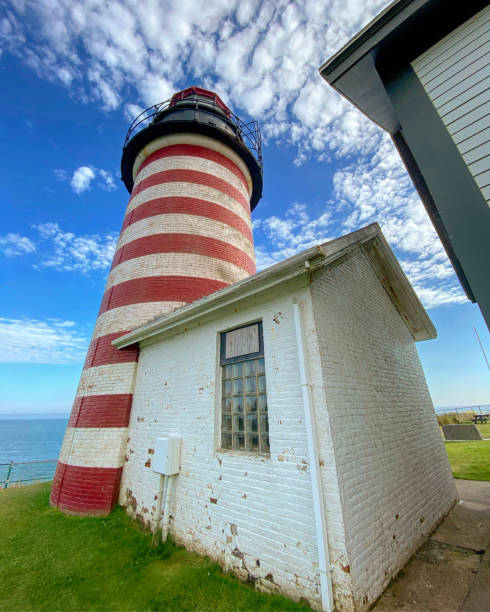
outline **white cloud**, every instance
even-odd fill
[[[97,184],[100,188],[106,191],[115,191],[117,188],[112,173],[106,170],[96,168],[92,166],[82,166],[74,171],[70,183],[72,189],[77,195],[91,189],[92,182],[98,177],[99,181]],[[67,176],[66,171],[57,169],[54,172],[58,180],[66,180]]]
[[[68,180],[68,174],[66,170],[60,169],[53,169],[53,172],[57,180],[61,182]]]
[[[36,250],[36,246],[34,242],[28,238],[14,233],[9,233],[3,236],[0,236],[0,250],[8,257],[12,257],[34,252]]]
[[[102,3],[97,0],[17,0],[1,22],[0,35],[4,46],[26,63],[42,77],[62,83],[79,99],[99,101],[104,109],[112,110],[122,105],[130,94],[134,105],[151,105],[168,98],[178,87],[196,83],[214,89],[241,114],[247,114],[263,120],[265,135],[285,138],[295,143],[302,151],[299,160],[326,149],[343,156],[372,146],[376,128],[325,84],[318,73],[318,66],[332,54],[387,4],[387,0],[331,0],[327,2],[278,0],[273,3],[256,0],[215,0],[197,4],[195,0],[149,0],[143,3],[126,0]]]
[[[75,193],[79,194],[90,189],[91,183],[95,176],[94,170],[91,167],[85,166],[80,167],[74,172],[70,183],[72,188]]]
[[[106,191],[115,191],[117,188],[112,175],[110,172],[100,169],[99,168],[98,173],[101,180],[100,184],[99,184],[102,189]]]
[[[142,106],[135,104],[131,103],[127,103],[124,110],[125,111],[125,115],[127,120],[132,122],[133,121],[145,110]]]
[[[77,329],[73,321],[64,321],[56,319],[50,319],[43,321],[32,319],[12,319],[0,317],[0,362],[8,363],[21,362],[58,364],[80,362],[84,358],[88,343],[88,339]]]
[[[171,97],[175,91],[175,86],[165,78],[154,75],[150,75],[141,81],[140,88],[141,96],[144,103],[145,107],[149,107],[171,98]]]
[[[440,243],[391,142],[381,130],[326,84],[318,73],[318,67],[388,4],[387,0],[277,0],[273,3],[259,0],[217,0],[196,4],[196,0],[148,0],[144,3],[127,0],[101,3],[97,0],[17,0],[0,22],[2,45],[42,77],[62,83],[79,100],[94,101],[109,110],[121,107],[132,120],[143,107],[166,99],[177,89],[194,83],[214,90],[239,114],[261,120],[264,139],[295,145],[297,166],[313,157],[321,161],[336,160],[339,169],[334,176],[333,200],[325,204],[325,211],[314,211],[311,205],[302,211],[309,217],[306,221],[297,208],[282,217],[272,216],[256,224],[256,231],[264,237],[257,249],[259,265],[266,265],[323,239],[356,229],[377,220],[428,306],[464,300]],[[117,184],[97,168],[82,165],[71,178],[72,188],[79,194],[90,188],[95,179],[101,188],[112,190]],[[70,261],[58,254],[52,266],[74,266],[74,254]]]
[[[109,232],[103,235],[98,234],[76,235],[71,232],[66,232],[61,229],[58,223],[49,222],[31,226],[40,234],[35,242],[27,237],[12,233],[0,236],[0,251],[7,257],[20,256],[36,252],[36,262],[33,266],[37,269],[48,268],[60,271],[77,272],[87,274],[93,271],[105,271],[110,267],[117,243],[117,233]]]
[[[95,234],[78,236],[70,232],[64,232],[57,223],[44,223],[33,227],[39,232],[42,242],[42,248],[36,265],[36,269],[49,268],[60,271],[77,272],[88,274],[89,272],[108,269],[112,261],[117,242],[117,233],[108,233],[104,235]]]
[[[257,250],[258,266],[263,267],[317,243],[325,241],[325,235],[338,236],[377,221],[423,303],[428,308],[445,304],[464,303],[466,299],[440,241],[400,159],[389,138],[384,135],[379,141],[375,154],[356,156],[355,161],[334,174],[334,196],[315,217],[308,213],[308,206],[295,204],[282,217],[274,216],[264,219],[256,219],[253,226],[257,237],[266,237],[264,242],[260,241]]]
[[[315,218],[311,219],[307,211],[306,205],[301,203],[294,203],[287,210],[282,219],[275,215],[264,219],[255,219],[254,224],[254,230],[255,234],[261,233],[266,239],[268,245],[258,245],[256,249],[257,267],[260,270],[310,247],[316,244],[325,242],[331,239],[330,215],[328,211],[323,211]]]

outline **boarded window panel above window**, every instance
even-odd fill
[[[232,331],[226,333],[225,352],[225,358],[228,359],[235,357],[256,353],[260,351],[259,338],[259,333],[258,324],[255,324]]]

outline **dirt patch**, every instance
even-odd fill
[[[432,611],[448,612],[460,609],[461,605],[468,593],[481,563],[481,554],[469,550],[458,548],[432,540],[428,541],[414,556],[409,563],[385,592],[373,609],[377,612],[392,612],[396,610],[404,610],[413,612]]]
[[[476,552],[483,552],[488,544],[490,515],[483,505],[480,507],[470,502],[462,501],[455,505],[453,509],[443,522],[433,534],[432,539],[442,543],[467,549],[470,549]]]
[[[437,528],[427,543],[420,548],[398,575],[372,609],[381,612],[407,611],[414,612],[453,612],[457,611],[472,612],[490,612],[490,549],[488,545],[490,533],[490,482],[461,481],[455,480],[460,500]]]

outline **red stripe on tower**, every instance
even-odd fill
[[[96,395],[79,397],[75,400],[68,424],[68,427],[86,428],[105,427],[112,428],[127,427],[129,423],[129,419],[132,401],[132,394],[108,394],[104,395]]]
[[[221,222],[234,228],[243,234],[246,238],[252,242],[252,232],[249,224],[241,217],[227,208],[221,205],[201,199],[194,198],[174,197],[168,197],[166,198],[158,198],[146,201],[130,211],[125,217],[123,222],[122,231],[132,224],[143,219],[157,215],[164,214],[185,214],[199,216],[208,219]]]
[[[51,504],[68,513],[87,514],[107,514],[116,502],[124,463],[138,357],[138,346],[117,350],[111,345],[114,339],[156,317],[164,315],[178,307],[214,292],[255,272],[250,212],[260,199],[262,184],[259,136],[254,145],[258,159],[244,144],[239,124],[215,94],[189,88],[153,113],[151,123],[138,132],[131,131],[123,152],[121,167],[123,180],[131,194],[95,329],[88,351],[60,455],[50,498]],[[180,114],[179,131],[175,131],[175,114]]]
[[[117,363],[136,362],[138,358],[138,352],[137,347],[132,346],[122,350],[119,350],[112,346],[112,341],[118,337],[124,335],[125,331],[118,332],[97,337],[92,340],[89,346],[84,366],[84,369],[101,365],[112,363]]]
[[[225,287],[228,283],[211,279],[188,276],[156,276],[137,278],[123,282],[108,289],[104,294],[100,309],[100,314],[111,309],[138,303],[166,301],[185,302],[191,302]]]
[[[239,249],[221,240],[193,234],[174,234],[169,232],[163,235],[155,234],[134,240],[121,247],[115,254],[112,268],[128,260],[146,255],[165,253],[186,253],[206,256],[235,264],[250,274],[254,274],[256,270],[255,262],[245,253]]]
[[[131,201],[142,192],[151,187],[163,185],[167,183],[190,183],[212,188],[223,193],[237,201],[247,210],[251,206],[241,191],[224,180],[200,171],[181,169],[174,170],[167,170],[153,174],[136,184],[132,192]]]
[[[53,481],[50,500],[51,504],[68,514],[93,515],[103,515],[109,513],[117,501],[122,471],[122,467],[114,468],[81,467],[66,464],[59,461],[57,467]]]
[[[145,167],[153,162],[167,157],[176,156],[180,156],[199,157],[203,159],[207,159],[223,166],[232,172],[242,183],[244,187],[248,190],[248,184],[242,171],[234,163],[221,153],[211,150],[201,146],[189,145],[174,145],[156,151],[147,157],[140,167],[138,172],[141,172]]]

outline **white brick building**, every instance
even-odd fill
[[[160,476],[151,469],[156,438],[176,434],[182,437],[181,468],[169,490],[169,509],[167,513],[172,537],[187,548],[207,555],[262,590],[279,591],[295,599],[306,598],[314,608],[350,610],[367,609],[454,503],[456,492],[414,341],[435,338],[434,328],[376,224],[296,256],[153,321],[112,342],[119,349],[139,342],[140,350],[119,500],[129,513],[151,527],[159,524]]]

